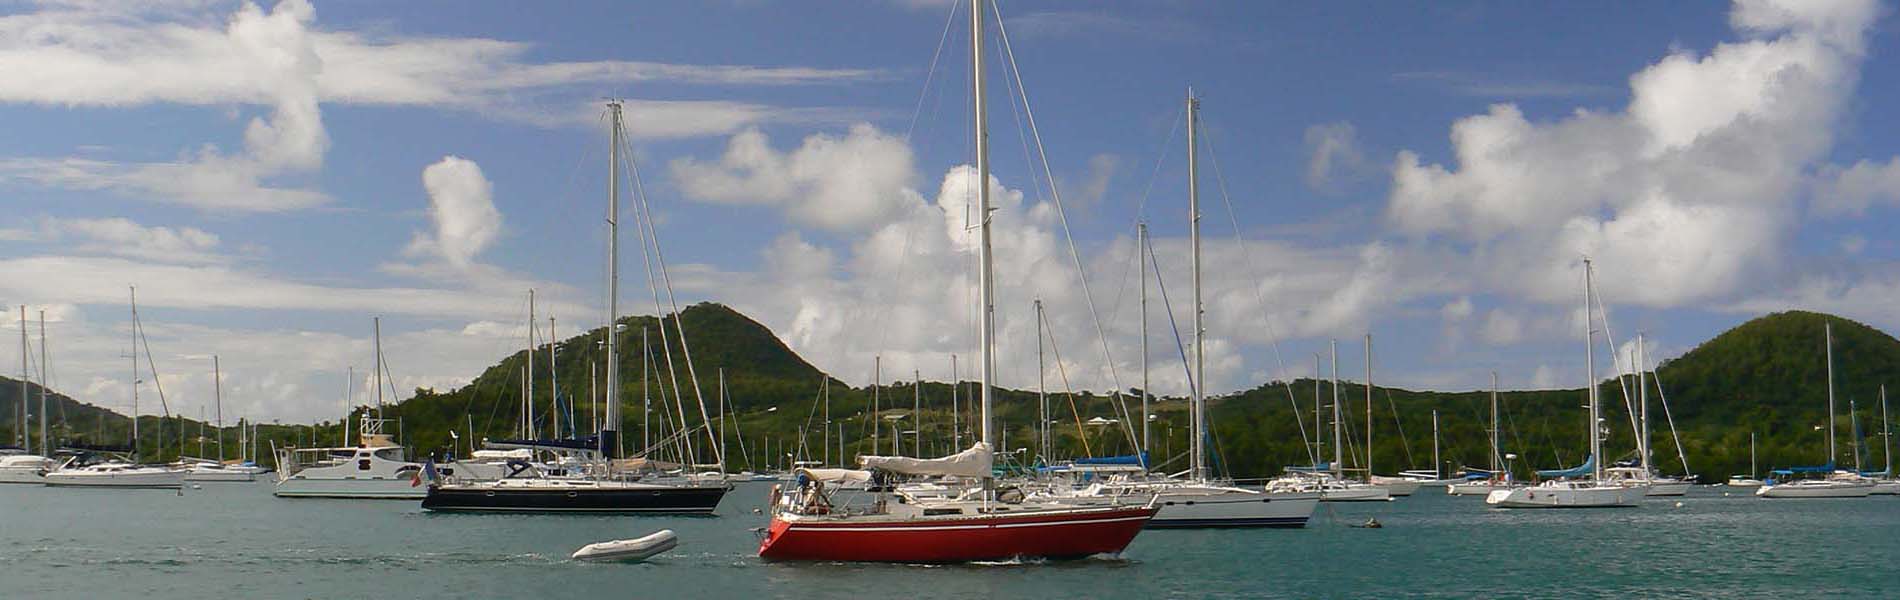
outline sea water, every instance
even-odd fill
[[[208,483],[182,492],[0,486],[0,598],[192,598],[870,598],[1575,597],[1900,597],[1900,576],[1891,567],[1900,550],[1900,498],[1764,500],[1718,487],[1698,487],[1685,499],[1650,499],[1634,509],[1499,510],[1431,488],[1391,503],[1322,504],[1306,528],[1291,530],[1153,530],[1142,533],[1121,557],[1050,563],[1028,562],[945,566],[763,562],[755,556],[767,484],[741,484],[711,517],[428,513],[417,502],[274,498],[269,483]],[[679,548],[641,564],[582,563],[566,557],[588,543],[641,536],[662,529],[678,533]],[[1355,528],[1375,517],[1383,528]]]

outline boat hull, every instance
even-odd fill
[[[1368,485],[1356,485],[1352,487],[1323,489],[1320,493],[1320,500],[1324,502],[1360,502],[1389,501],[1393,496],[1383,487]]]
[[[1498,484],[1488,481],[1480,480],[1478,481],[1451,484],[1447,486],[1447,494],[1457,496],[1487,496],[1493,491],[1514,489],[1517,485]]]
[[[474,484],[457,486],[439,486],[428,489],[422,503],[423,509],[450,512],[566,512],[599,513],[699,514],[712,514],[730,486],[658,486],[587,488],[507,488]]]
[[[1417,491],[1424,484],[1419,480],[1400,477],[1388,477],[1374,476],[1372,482],[1375,486],[1385,489],[1390,497],[1408,497]]]
[[[39,485],[44,483],[44,470],[39,468],[0,468],[0,484],[24,484]]]
[[[1147,524],[1147,528],[1303,528],[1318,504],[1319,495],[1310,493],[1269,493],[1247,492],[1206,494],[1161,492],[1156,496],[1155,504],[1160,510]]]
[[[1791,483],[1787,484],[1766,485],[1756,490],[1756,496],[1767,498],[1855,498],[1866,497],[1873,493],[1875,486],[1870,483],[1864,484],[1830,482],[1826,484],[1807,485]]]
[[[47,474],[44,478],[44,484],[51,487],[143,488],[156,489],[173,489],[182,488],[185,475],[184,471],[151,469],[108,473],[55,471]]]
[[[1521,488],[1493,490],[1486,498],[1486,504],[1502,508],[1587,508],[1636,506],[1647,494],[1646,488],[1638,486],[1607,486],[1587,488],[1551,488],[1534,486]]]
[[[257,480],[256,474],[246,470],[210,468],[212,469],[193,469],[186,474],[185,481],[198,482],[252,482]]]
[[[768,560],[927,563],[951,563],[1022,558],[1071,559],[1121,552],[1157,512],[1157,508],[1129,507],[1067,510],[1052,512],[886,520],[870,520],[835,518],[791,518],[775,515],[759,547],[759,556]]]
[[[1874,490],[1870,493],[1873,495],[1900,495],[1900,481],[1884,481],[1876,484]]]
[[[1692,485],[1692,483],[1687,481],[1671,481],[1669,482],[1653,482],[1649,484],[1649,490],[1646,496],[1653,497],[1677,497],[1684,496]]]
[[[352,479],[325,479],[292,477],[279,482],[273,493],[276,497],[291,498],[387,499],[392,500],[417,500],[426,496],[427,488],[415,483],[410,479],[378,478]]]

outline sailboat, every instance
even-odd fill
[[[1592,311],[1592,267],[1590,259],[1583,260],[1585,281],[1585,337],[1587,376],[1588,418],[1586,429],[1590,453],[1584,467],[1563,471],[1556,478],[1528,487],[1493,490],[1486,496],[1486,504],[1503,508],[1575,508],[1636,506],[1648,491],[1648,487],[1639,483],[1618,483],[1607,480],[1603,466],[1597,457],[1601,455],[1603,436],[1599,388],[1594,361],[1595,317]]]
[[[943,563],[1022,558],[1068,559],[1121,552],[1159,510],[1153,506],[1087,506],[1032,500],[1019,494],[999,493],[992,470],[993,408],[995,361],[994,281],[991,230],[986,104],[983,92],[984,0],[970,2],[976,182],[980,218],[979,281],[981,366],[979,440],[962,452],[937,459],[861,456],[862,469],[798,469],[798,483],[788,491],[774,486],[770,500],[771,517],[758,549],[759,557],[772,560],[796,560]],[[952,477],[981,482],[949,498],[915,498],[889,489],[888,480],[895,476]],[[835,504],[828,487],[852,480],[869,483],[876,499],[869,508]]]
[[[135,288],[131,293],[133,351],[131,355],[133,370],[132,374],[131,451],[129,458],[106,453],[81,452],[70,457],[56,469],[47,473],[43,479],[47,486],[127,488],[157,488],[182,489],[185,471],[168,465],[138,464],[139,439],[138,430],[139,345],[143,340],[143,329],[137,313]],[[161,452],[164,438],[161,419],[161,433],[158,437],[158,445]],[[146,346],[148,366],[152,366],[149,350]]]
[[[718,451],[720,472],[703,477],[695,475],[658,481],[630,480],[617,470],[613,459],[618,451],[619,402],[617,333],[618,313],[618,234],[619,166],[622,141],[622,103],[610,100],[607,105],[610,118],[609,223],[609,300],[607,333],[608,383],[604,423],[592,449],[581,462],[583,473],[578,476],[553,476],[517,468],[502,478],[465,481],[435,477],[432,466],[424,472],[432,479],[421,504],[425,510],[460,512],[549,512],[711,514],[731,487],[724,478],[723,450]],[[675,312],[675,327],[680,326]]]
[[[1882,471],[1874,476],[1876,484],[1873,494],[1878,495],[1900,495],[1900,479],[1896,479],[1892,466],[1891,433],[1888,423],[1887,405],[1884,383],[1880,388],[1882,426],[1879,435],[1882,439],[1885,465]]]
[[[1288,474],[1270,481],[1265,485],[1268,491],[1287,493],[1318,493],[1322,502],[1349,502],[1390,501],[1393,496],[1387,488],[1364,480],[1349,479],[1345,474],[1344,457],[1343,403],[1339,395],[1337,350],[1335,341],[1331,346],[1332,378],[1330,388],[1332,392],[1332,436],[1334,455],[1332,463],[1307,467],[1287,467]],[[1315,404],[1316,428],[1321,405],[1318,401],[1318,365],[1316,364],[1316,400]]]
[[[20,447],[0,449],[0,483],[15,483],[40,484],[44,482],[44,474],[55,466],[53,460],[42,454],[36,454],[31,451],[27,413],[28,386],[29,374],[28,364],[29,348],[27,335],[26,308],[23,304],[20,309],[21,341],[21,369],[19,407],[16,429],[19,433]],[[46,434],[45,376],[41,376],[40,433],[41,449],[43,453],[50,453],[51,444]],[[42,311],[41,327],[42,339],[42,366],[44,363],[44,316]]]
[[[414,482],[423,465],[408,460],[406,449],[396,443],[394,436],[384,431],[390,420],[382,417],[384,368],[380,336],[380,317],[373,320],[377,398],[376,407],[364,409],[358,419],[357,445],[325,448],[275,448],[278,475],[274,495],[287,498],[420,499],[426,492]]]
[[[1369,333],[1365,336],[1366,374],[1365,388],[1366,420],[1366,461],[1367,483],[1386,490],[1391,497],[1407,497],[1416,492],[1423,482],[1416,478],[1402,475],[1398,476],[1382,476],[1377,474],[1372,465],[1374,452],[1373,437],[1374,427],[1373,414],[1372,353],[1372,337]]]
[[[1637,438],[1638,463],[1633,466],[1621,466],[1604,469],[1609,480],[1627,485],[1648,487],[1648,496],[1669,497],[1685,495],[1692,483],[1688,480],[1661,475],[1653,464],[1649,423],[1645,338],[1639,333],[1632,363],[1635,367],[1639,407]]]
[[[203,482],[211,481],[220,482],[252,482],[263,472],[262,468],[252,463],[225,460],[223,433],[221,386],[221,370],[219,358],[214,355],[214,399],[216,406],[218,459],[214,460],[204,459],[191,460],[182,465],[187,468],[186,481]]]
[[[1486,477],[1461,481],[1447,486],[1447,494],[1457,496],[1473,495],[1478,496],[1487,496],[1493,491],[1501,489],[1514,489],[1522,486],[1512,479],[1510,471],[1502,464],[1502,456],[1500,447],[1498,375],[1494,371],[1491,375],[1492,387],[1490,398],[1490,408],[1491,418],[1488,430],[1489,436],[1489,469]]]
[[[1758,470],[1756,458],[1756,437],[1754,432],[1750,432],[1750,471],[1746,474],[1733,475],[1727,480],[1726,485],[1732,487],[1753,489],[1763,486],[1763,481],[1757,478]]]
[[[1764,481],[1764,485],[1756,490],[1756,495],[1765,498],[1837,498],[1866,497],[1874,491],[1874,481],[1856,474],[1836,470],[1834,463],[1836,455],[1834,405],[1834,398],[1831,323],[1824,323],[1824,339],[1827,370],[1827,461],[1823,465],[1774,470],[1774,477]],[[1821,476],[1788,480],[1797,475],[1817,475]]]
[[[1190,236],[1194,251],[1192,256],[1194,329],[1191,386],[1191,436],[1196,442],[1190,454],[1190,465],[1185,477],[1148,477],[1146,434],[1141,437],[1142,449],[1127,465],[1100,464],[1115,461],[1111,458],[1094,461],[1098,464],[1072,466],[1084,473],[1099,473],[1121,468],[1135,470],[1139,475],[1118,478],[1077,489],[1058,489],[1052,497],[1070,503],[1098,503],[1148,497],[1161,509],[1146,526],[1153,528],[1268,527],[1296,528],[1305,526],[1320,499],[1320,491],[1307,489],[1281,490],[1242,487],[1231,481],[1210,476],[1204,444],[1198,442],[1208,437],[1203,379],[1205,357],[1201,281],[1198,184],[1194,183],[1198,165],[1197,140],[1199,101],[1190,88],[1187,100]],[[1146,224],[1137,229],[1142,252],[1148,248]],[[1143,265],[1143,298],[1145,304],[1147,257],[1138,257]],[[1145,430],[1147,387],[1143,386],[1143,421]],[[1144,382],[1147,376],[1144,352]],[[1144,318],[1143,339],[1146,333]]]

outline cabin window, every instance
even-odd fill
[[[964,514],[960,508],[926,508],[923,512],[923,516],[957,515]]]
[[[357,466],[358,470],[366,471],[371,469],[371,460],[366,458],[364,459],[359,459],[357,462]]]

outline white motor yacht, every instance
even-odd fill
[[[1503,508],[1568,508],[1623,507],[1636,506],[1647,494],[1649,488],[1639,484],[1629,484],[1587,480],[1552,480],[1537,485],[1510,489],[1495,489],[1486,496],[1486,504]]]
[[[43,456],[28,454],[13,454],[0,457],[0,483],[43,484],[45,473],[53,469],[55,465],[53,460]]]
[[[1815,479],[1800,479],[1789,481],[1769,480],[1754,492],[1757,496],[1765,498],[1855,498],[1866,497],[1875,492],[1876,481],[1852,473],[1837,471],[1828,477]],[[1780,471],[1777,475],[1792,475],[1791,471]]]

